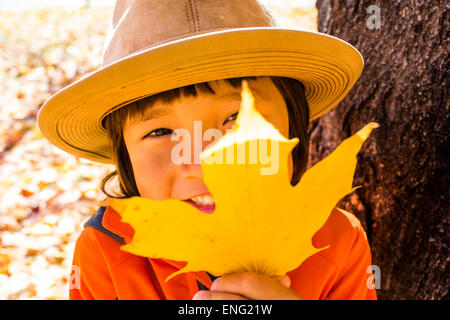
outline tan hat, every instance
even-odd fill
[[[363,60],[358,50],[344,41],[326,34],[279,27],[268,9],[256,0],[118,0],[114,12],[113,21],[105,43],[102,68],[62,89],[46,101],[38,115],[38,126],[43,135],[52,143],[63,150],[76,156],[103,163],[112,163],[110,146],[106,131],[102,126],[102,120],[111,112],[136,100],[164,91],[197,83],[221,79],[250,76],[278,76],[298,79],[304,84],[310,109],[310,120],[317,118],[338,104],[347,94],[362,72]]]

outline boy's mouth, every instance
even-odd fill
[[[205,213],[212,213],[215,209],[215,203],[213,197],[209,194],[204,194],[206,195],[196,196],[190,199],[182,200],[192,205],[201,211]]]

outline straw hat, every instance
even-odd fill
[[[112,163],[111,151],[106,131],[102,125],[102,120],[111,112],[134,101],[157,93],[192,84],[221,79],[249,76],[275,76],[288,77],[300,80],[306,88],[306,96],[310,109],[310,120],[315,119],[338,104],[347,94],[362,72],[363,60],[357,49],[340,39],[324,34],[279,27],[268,9],[256,0],[118,0],[115,7],[112,24],[106,39],[101,68],[61,90],[47,100],[38,114],[38,126],[43,135],[52,143],[61,149],[76,156],[103,163]]]

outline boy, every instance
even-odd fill
[[[200,164],[174,164],[170,157],[173,145],[169,137],[173,129],[182,128],[192,131],[194,121],[202,121],[203,129],[216,128],[224,131],[231,126],[239,109],[239,91],[242,79],[248,79],[250,88],[256,97],[255,107],[286,136],[299,138],[300,142],[292,154],[290,161],[292,184],[297,183],[306,167],[308,122],[334,107],[349,91],[361,73],[363,63],[359,51],[343,41],[323,34],[279,28],[268,10],[256,0],[216,0],[182,1],[118,0],[114,11],[113,26],[107,38],[102,68],[59,92],[46,103],[39,113],[39,126],[44,135],[57,146],[75,155],[95,161],[115,164],[117,170],[106,178],[103,184],[117,174],[122,198],[137,195],[157,200],[169,198],[195,202],[200,206],[214,205],[203,182]],[[74,257],[70,298],[75,299],[353,299],[376,299],[375,291],[368,283],[368,268],[371,263],[370,251],[364,231],[355,216],[335,208],[326,223],[311,239],[316,247],[331,246],[312,256],[283,278],[273,278],[250,272],[231,274],[215,279],[205,272],[183,273],[166,283],[163,279],[183,266],[184,262],[139,257],[120,250],[121,244],[129,242],[133,234],[132,227],[120,221],[120,216],[109,207],[102,207],[87,223],[77,242]]]

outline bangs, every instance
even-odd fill
[[[128,121],[139,119],[143,117],[147,109],[152,107],[155,103],[160,102],[166,104],[171,104],[183,97],[196,97],[200,94],[209,95],[214,95],[215,91],[211,87],[208,82],[203,82],[169,90],[138,100],[116,110],[106,117],[103,122],[105,129],[109,130],[112,128],[107,128],[108,125],[112,125],[119,129],[123,129]],[[234,88],[241,88],[242,80],[256,80],[257,76],[253,76],[249,77],[244,77],[223,79]],[[109,118],[113,121],[104,121]]]

